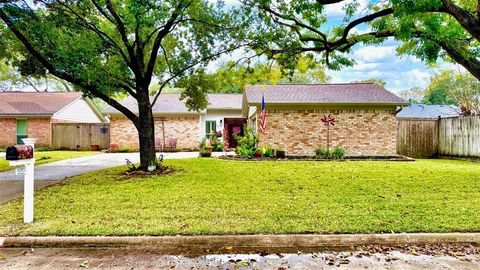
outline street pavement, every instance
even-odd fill
[[[369,253],[355,251],[308,253],[280,253],[222,254],[192,255],[167,255],[157,250],[119,249],[60,249],[56,248],[46,249],[0,249],[0,269],[32,270],[47,269],[193,269],[307,269],[441,269],[480,269],[480,257],[478,253],[471,254],[451,255],[446,254],[436,255],[417,253],[413,254],[402,250],[391,250],[387,252]]]

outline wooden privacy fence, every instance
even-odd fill
[[[427,157],[436,156],[438,151],[438,120],[429,120],[407,119],[397,120],[397,153],[403,155],[411,157]]]
[[[73,123],[52,123],[52,147],[56,149],[85,150],[90,150],[92,145],[99,145],[100,149],[106,149],[109,147],[110,139],[110,131],[109,124]]]
[[[471,116],[469,117],[446,118],[440,120],[439,135],[439,154],[442,155],[459,156],[480,157],[480,116]]]
[[[417,119],[398,119],[397,124],[397,153],[400,154],[413,157],[434,157],[439,155],[452,156],[480,157],[480,116],[471,116],[465,117],[444,118],[435,120]]]

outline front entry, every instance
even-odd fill
[[[224,121],[224,133],[225,151],[230,151],[237,147],[237,142],[234,137],[234,133],[240,136],[244,136],[244,126],[247,122],[247,119],[243,118],[225,118]]]

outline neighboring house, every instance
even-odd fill
[[[230,143],[235,143],[230,131],[236,126],[242,127],[246,121],[242,114],[242,94],[208,94],[208,99],[209,103],[207,109],[200,111],[189,111],[185,104],[185,100],[180,100],[180,94],[165,94],[160,95],[157,101],[153,107],[153,113],[155,120],[155,135],[156,141],[164,142],[167,146],[172,139],[177,141],[176,149],[198,149],[199,143],[202,139],[216,131],[224,132],[223,138],[227,146],[236,147]],[[117,110],[112,107],[108,107],[104,112],[110,119],[110,139],[111,143],[117,144],[121,147],[138,148],[138,136],[137,131],[132,122]],[[132,97],[128,97],[119,102],[137,115],[138,113],[137,101]]]
[[[382,87],[371,83],[352,83],[350,84],[331,84],[246,86],[243,110],[243,115],[248,118],[250,123],[259,136],[259,145],[268,145],[274,148],[281,147],[285,149],[288,154],[312,155],[317,147],[327,148],[327,129],[320,119],[325,115],[330,115],[336,119],[335,125],[330,128],[330,147],[342,147],[350,155],[388,155],[396,153],[396,112],[399,106],[408,105],[405,101]],[[265,99],[266,109],[266,130],[263,134],[259,131],[262,95]]]
[[[434,105],[416,104],[412,104],[412,105],[404,107],[401,111],[397,113],[397,119],[430,119],[435,120],[439,118],[443,118],[456,117],[461,116],[461,111],[459,107],[452,105]]]
[[[51,145],[52,123],[101,123],[105,121],[104,117],[97,109],[90,99],[83,97],[81,93],[68,92],[0,92],[0,128],[2,131],[2,136],[0,136],[0,147],[4,147],[23,142],[20,139],[28,137],[37,138],[37,146],[47,146]]]

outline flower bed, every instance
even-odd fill
[[[374,155],[368,156],[346,156],[341,159],[332,159],[318,158],[314,156],[286,155],[285,158],[268,157],[255,157],[247,158],[243,157],[236,155],[238,156],[221,156],[217,158],[229,160],[254,161],[415,161],[415,159],[408,157],[399,155],[381,156],[383,155],[373,156]]]

